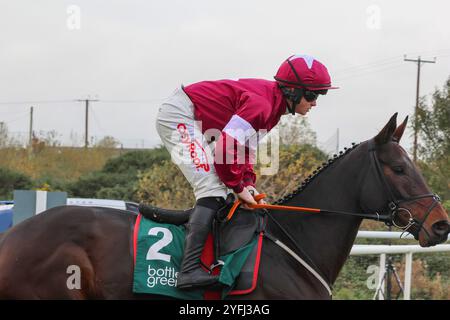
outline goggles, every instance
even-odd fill
[[[320,94],[326,94],[327,92],[327,90],[313,90],[315,91],[308,90],[304,90],[303,92],[303,96],[307,102],[312,102],[316,100]]]
[[[318,99],[319,94],[313,91],[305,90],[303,94],[303,96],[307,102],[312,102]]]

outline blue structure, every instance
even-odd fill
[[[139,204],[132,202],[119,200],[101,199],[94,199],[72,198],[67,198],[67,205],[78,205],[95,206],[116,208],[124,210],[129,211],[134,214],[138,214],[139,210],[138,208]],[[14,215],[13,213],[14,201],[4,201],[0,200],[0,233],[4,232],[10,228],[14,225]]]
[[[3,232],[12,227],[13,223],[13,206],[14,202],[12,201],[0,201],[0,232]]]

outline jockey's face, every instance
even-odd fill
[[[300,102],[296,105],[295,110],[295,111],[297,114],[306,115],[312,107],[316,106],[316,100],[309,102],[303,97],[302,97]]]

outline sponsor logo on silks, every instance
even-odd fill
[[[206,172],[210,172],[210,167],[208,163],[207,153],[197,139],[192,140],[185,124],[179,122],[177,129],[180,134],[181,138],[181,142],[186,145],[192,161],[196,167],[197,172],[201,169]],[[201,163],[199,156],[199,154],[203,154],[204,159],[206,159],[206,163]],[[197,151],[200,150],[200,152]]]
[[[148,269],[147,274],[148,275],[147,282],[147,287],[152,288],[159,285],[172,287],[176,287],[177,281],[178,272],[173,268],[167,266],[164,268],[154,268],[150,265],[148,265]]]

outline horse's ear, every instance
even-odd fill
[[[393,139],[398,142],[400,142],[402,136],[406,127],[408,119],[408,115],[403,122],[395,131],[393,135]]]
[[[385,126],[378,134],[374,139],[376,143],[376,144],[381,145],[387,143],[392,140],[393,135],[397,127],[396,122],[397,114],[399,113],[395,113],[390,119],[389,121]]]

